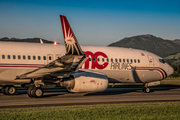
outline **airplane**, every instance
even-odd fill
[[[66,87],[69,92],[86,93],[100,92],[106,90],[109,83],[143,83],[142,91],[146,93],[150,92],[149,86],[151,86],[160,84],[160,81],[164,79],[170,75],[174,72],[173,68],[169,65],[159,56],[147,51],[129,48],[111,47],[80,46],[74,34],[66,17],[60,14],[60,18],[65,44],[66,45],[56,44],[28,43],[6,42],[0,42],[0,84],[2,87],[2,93],[5,95],[11,95],[16,94],[16,89],[15,85],[20,85],[29,89],[27,91],[28,96],[34,98],[38,98],[43,97],[43,89],[47,89],[54,88],[58,83],[62,86]]]

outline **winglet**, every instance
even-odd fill
[[[80,46],[72,30],[68,21],[66,17],[62,15],[60,15],[60,17],[62,28],[64,39],[65,40],[66,54],[73,55],[85,55]]]
[[[41,40],[40,38],[40,43],[43,44],[42,38]]]

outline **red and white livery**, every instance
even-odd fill
[[[3,94],[8,95],[15,94],[17,89],[13,86],[17,84],[28,88],[27,94],[28,92],[29,97],[43,97],[43,89],[52,88],[59,84],[66,87],[70,92],[83,92],[88,93],[104,91],[106,88],[107,90],[108,83],[116,83],[120,82],[129,83],[144,83],[143,92],[150,92],[149,86],[156,85],[162,80],[171,75],[174,71],[172,67],[166,63],[164,61],[161,57],[149,52],[141,50],[125,48],[109,47],[80,46],[65,16],[60,15],[60,16],[65,43],[65,45],[55,44],[26,43],[10,42],[0,42],[0,83],[3,87],[2,90]]]

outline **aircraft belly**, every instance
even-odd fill
[[[134,73],[134,75],[136,82],[140,82],[138,81],[145,83],[157,81],[162,80],[161,76],[158,72],[154,71],[138,71]]]
[[[129,70],[98,70],[101,72],[105,74],[106,74],[109,79],[109,83],[115,83],[120,82],[124,83],[122,82],[127,83],[144,83],[157,81],[162,80],[162,78],[161,74],[156,71],[145,71]]]
[[[7,84],[14,83],[29,83],[30,81],[30,79],[18,80],[14,80],[17,78],[15,77],[24,73],[30,72],[31,71],[35,69],[33,68],[15,68],[9,69],[5,68],[1,68],[0,71],[0,84],[2,84],[9,83]]]
[[[103,73],[106,74],[109,80],[109,83],[123,82],[130,83],[134,83],[135,81],[133,77],[133,75],[132,70],[99,70]]]

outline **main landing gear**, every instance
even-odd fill
[[[32,97],[39,98],[43,97],[43,93],[44,93],[41,87],[29,86],[31,87],[29,87],[27,92],[28,96],[32,98]]]
[[[2,92],[4,95],[12,95],[16,94],[16,90],[15,86],[11,85],[5,85],[4,87],[3,85]]]
[[[150,92],[150,88],[148,87],[148,83],[145,83],[143,88],[142,89],[143,92],[145,93],[149,93]]]

